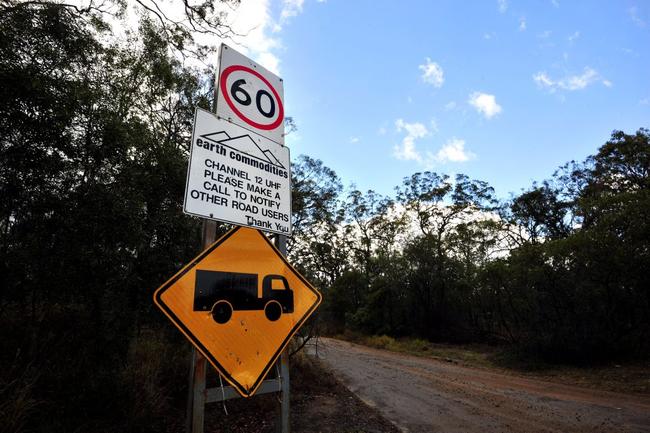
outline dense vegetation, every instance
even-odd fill
[[[195,107],[211,108],[213,91],[211,72],[186,67],[179,59],[188,35],[143,16],[139,33],[129,35],[127,43],[113,43],[103,37],[108,28],[100,12],[64,6],[1,0],[0,9],[0,348],[0,431],[178,431],[182,422],[188,346],[153,307],[151,293],[162,281],[198,252],[201,222],[181,213],[191,119]],[[648,355],[650,337],[649,202],[650,133],[641,129],[633,136],[618,132],[584,163],[566,165],[551,178],[504,203],[498,202],[488,184],[459,175],[455,180],[437,173],[417,173],[403,181],[395,197],[382,197],[373,192],[344,191],[339,177],[319,161],[303,155],[293,165],[294,236],[289,245],[291,258],[323,291],[326,299],[319,320],[331,333],[346,329],[398,336],[408,335],[449,342],[480,341],[507,343],[553,360],[591,361]]]
[[[428,172],[415,174],[405,179],[394,198],[382,198],[373,192],[352,191],[340,205],[343,225],[337,222],[324,229],[323,243],[315,238],[309,248],[321,252],[306,264],[328,289],[323,315],[334,333],[351,328],[368,333],[419,337],[440,342],[473,342],[506,343],[525,356],[534,356],[550,361],[589,363],[634,357],[648,358],[650,347],[650,181],[650,131],[642,129],[632,136],[616,130],[608,141],[582,163],[571,162],[562,167],[550,178],[505,202],[498,202],[488,184],[459,175],[453,181],[444,175]],[[295,260],[309,259],[301,253]]]

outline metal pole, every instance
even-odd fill
[[[192,433],[192,424],[193,406],[194,384],[194,369],[196,361],[197,352],[193,345],[192,347],[191,356],[189,367],[188,388],[186,414],[185,433]]]
[[[280,433],[290,433],[290,384],[289,361],[289,353],[287,348],[281,355],[281,365],[280,367],[282,378],[281,386],[282,384],[280,415],[280,425],[279,429]]]
[[[192,433],[204,433],[204,415],[206,392],[206,371],[207,361],[195,348],[194,351],[196,356],[194,366],[193,398],[192,423]]]
[[[189,378],[186,429],[186,433],[203,433],[204,429],[204,411],[206,399],[206,379],[207,359],[192,346],[192,358]],[[216,222],[204,218],[202,232],[202,250],[207,249],[216,239]]]
[[[207,397],[206,382],[207,361],[204,356],[200,353],[192,345],[192,353],[189,378],[187,410],[186,415],[186,433],[204,433],[204,410]],[[216,239],[216,221],[203,219],[201,245],[203,251],[209,247]],[[215,79],[214,99],[212,105],[212,111],[216,114],[216,105],[218,97],[218,86],[215,84],[219,81]]]
[[[281,386],[281,403],[279,412],[278,433],[290,433],[290,384],[289,361],[289,352],[286,348],[281,355],[280,362]],[[275,238],[275,244],[279,251],[286,257],[287,252],[287,237],[282,235],[277,235]]]

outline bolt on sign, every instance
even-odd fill
[[[263,233],[258,230],[236,227],[219,239],[158,289],[154,295],[154,302],[232,386],[245,398],[253,395],[292,337],[319,305],[323,296],[292,267]]]
[[[220,67],[217,86],[218,92],[216,106],[216,112],[218,116],[273,141],[278,144],[284,145],[284,123],[283,80],[255,62],[226,45],[222,43],[220,51]]]
[[[288,147],[280,146],[266,138],[252,133],[248,130],[218,118],[208,111],[196,109],[184,200],[184,212],[192,215],[255,228],[285,235],[291,235],[291,216],[290,157]]]

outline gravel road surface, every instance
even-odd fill
[[[346,386],[368,404],[375,407],[401,430],[405,432],[489,433],[494,432],[650,432],[650,397],[599,391],[503,374],[486,370],[463,367],[453,363],[374,349],[334,339],[322,339],[318,352],[319,357],[332,369]]]

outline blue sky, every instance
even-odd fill
[[[319,159],[337,172],[347,186],[352,182],[361,190],[373,189],[382,194],[393,195],[393,188],[416,171],[431,170],[452,175],[459,172],[490,182],[502,199],[550,176],[559,165],[594,154],[616,128],[630,133],[650,125],[650,1],[591,1],[543,0],[526,2],[513,0],[461,2],[455,1],[415,1],[287,0],[271,2],[258,0],[265,7],[264,48],[250,53],[284,77],[287,114],[295,118],[300,130],[287,138],[293,157],[303,153]]]

